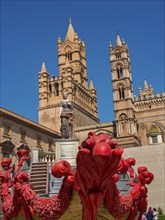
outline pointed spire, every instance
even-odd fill
[[[95,89],[91,78],[90,83],[89,90],[95,90]]]
[[[126,44],[124,38],[122,40],[122,44]]]
[[[144,80],[144,89],[149,89],[148,85],[146,80]]]
[[[150,85],[149,89],[151,93],[152,96],[154,94],[154,90],[151,84]]]
[[[117,34],[116,45],[117,46],[122,46],[121,40],[119,34]]]
[[[69,39],[70,41],[74,41],[74,34],[75,34],[71,21],[71,17],[69,23],[69,24],[66,36],[65,40]]]
[[[42,64],[41,72],[47,72],[46,67],[44,61]]]
[[[62,43],[62,41],[60,37],[58,37],[58,39],[57,43],[60,44]]]
[[[112,42],[110,40],[109,47],[110,48],[112,48]]]

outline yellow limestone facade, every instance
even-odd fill
[[[90,85],[88,86],[87,72],[86,59],[86,52],[85,43],[81,40],[79,38],[77,34],[74,30],[71,22],[70,22],[66,36],[65,40],[63,42],[59,36],[57,43],[58,49],[58,76],[56,77],[52,76],[52,78],[46,69],[45,63],[43,63],[41,70],[38,74],[39,90],[39,107],[38,111],[39,117],[39,123],[56,131],[60,132],[61,121],[60,120],[60,104],[63,98],[62,95],[64,91],[68,91],[68,99],[72,102],[74,111],[74,127],[96,124],[100,123],[99,122],[97,110],[97,98],[96,91],[93,85],[92,81],[90,81]]]
[[[115,122],[116,132],[116,136],[118,143],[126,147],[133,147],[146,145],[150,144],[163,143],[165,142],[165,103],[165,93],[158,94],[154,94],[154,90],[151,84],[149,87],[146,80],[144,80],[144,89],[139,88],[139,96],[135,96],[133,90],[133,83],[132,78],[130,57],[129,53],[129,49],[127,45],[124,40],[124,38],[121,42],[120,36],[117,34],[116,45],[113,47],[111,42],[109,46],[110,52],[110,61],[112,81],[112,85],[114,106]]]

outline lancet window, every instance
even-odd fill
[[[119,87],[118,91],[119,95],[119,98],[120,100],[125,98],[124,89],[123,87]]]
[[[58,96],[59,96],[59,84],[57,82],[54,84],[55,90],[55,95]]]
[[[123,72],[121,67],[119,67],[121,66],[117,67],[117,71],[118,79],[122,79],[123,77]]]
[[[70,51],[66,52],[65,55],[66,59],[70,61],[71,59],[72,61],[72,52]]]
[[[121,53],[118,49],[116,52],[115,50],[115,55],[117,59],[121,58]]]

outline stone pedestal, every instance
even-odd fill
[[[75,167],[76,165],[76,158],[78,150],[79,143],[79,139],[57,139],[56,141],[55,139],[56,153],[56,162],[60,161],[61,160],[65,160],[69,162],[72,167]]]

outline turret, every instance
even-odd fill
[[[47,105],[48,101],[48,86],[49,74],[46,69],[45,63],[43,62],[41,70],[38,74],[39,86],[39,107],[42,107]]]

